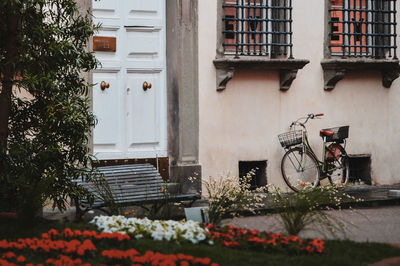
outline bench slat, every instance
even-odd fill
[[[114,198],[115,203],[122,206],[138,205],[154,203],[161,203],[164,201],[174,202],[179,201],[193,201],[202,197],[198,194],[187,194],[175,195],[166,194],[160,190],[166,185],[157,170],[152,164],[135,164],[131,165],[102,166],[96,169],[103,175],[105,180],[108,184]],[[96,208],[107,207],[99,193],[98,188],[93,183],[80,180],[73,180],[77,185],[82,186],[94,195],[94,203],[88,208]],[[79,204],[88,205],[88,200],[82,200]],[[79,211],[82,210],[78,207]]]

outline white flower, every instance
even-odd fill
[[[157,220],[153,221],[146,218],[142,219],[134,218],[126,218],[122,216],[97,216],[90,222],[95,224],[102,232],[120,232],[129,234],[138,239],[145,237],[150,237],[155,240],[166,240],[168,241],[181,239],[195,243],[206,240],[205,229],[201,227],[199,223],[192,221],[179,221],[179,222],[170,220],[166,221],[159,221]]]

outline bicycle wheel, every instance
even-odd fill
[[[295,147],[286,152],[282,159],[281,164],[281,169],[283,178],[286,183],[292,190],[296,192],[300,190],[304,185],[304,183],[311,183],[314,188],[319,184],[320,171],[318,163],[314,156],[309,152],[304,153],[300,147]]]
[[[347,184],[349,180],[349,162],[348,157],[345,150],[339,143],[333,143],[328,146],[327,155],[328,165],[328,178],[331,184]]]

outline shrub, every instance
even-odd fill
[[[345,222],[334,217],[328,210],[332,207],[340,209],[342,204],[345,199],[356,199],[353,197],[348,195],[341,190],[342,186],[328,185],[330,186],[319,186],[314,188],[308,184],[302,184],[303,188],[296,193],[283,193],[278,187],[271,191],[273,198],[274,206],[287,233],[293,235],[297,235],[302,231],[306,229],[312,229],[322,231],[321,229],[326,229],[332,234],[340,233],[344,234]]]
[[[217,179],[210,177],[209,180],[205,181],[204,182],[209,198],[209,205],[208,214],[211,223],[219,224],[223,218],[229,215],[238,215],[239,211],[248,211],[254,213],[259,208],[263,206],[263,199],[266,197],[264,193],[265,187],[258,188],[254,191],[249,190],[251,185],[250,182],[256,171],[252,170],[245,176],[241,179],[234,177],[228,176]]]
[[[96,62],[94,55],[85,50],[88,39],[95,31],[89,15],[82,15],[74,0],[22,0],[18,1],[0,1],[0,144],[0,194],[5,205],[13,206],[22,216],[30,220],[48,198],[62,211],[68,202],[68,196],[73,195],[84,196],[87,192],[73,185],[72,179],[83,178],[90,178],[92,174],[90,170],[81,170],[91,164],[92,158],[89,154],[89,141],[91,130],[95,123],[94,117],[90,110],[90,101],[88,97],[90,86],[82,77],[82,73],[95,68]],[[17,94],[22,91],[26,97]]]

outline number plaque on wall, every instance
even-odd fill
[[[96,51],[104,51],[115,52],[116,50],[116,38],[114,37],[110,37],[94,36],[93,39],[93,50]]]

